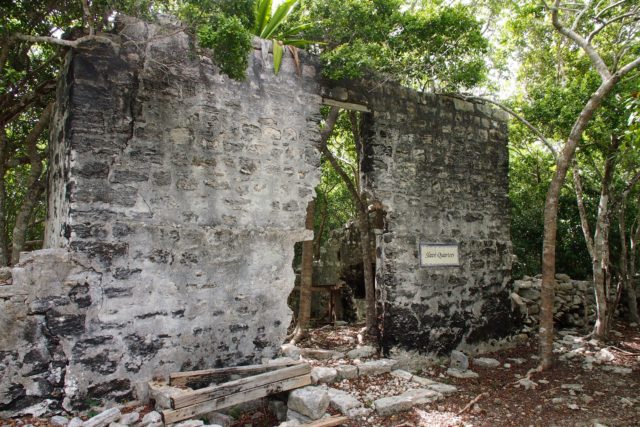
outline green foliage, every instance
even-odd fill
[[[197,33],[201,46],[213,49],[213,59],[220,67],[221,71],[225,73],[230,77],[234,79],[240,80],[245,77],[245,71],[248,65],[247,55],[252,46],[252,41],[251,36],[247,31],[238,17],[232,16],[220,15],[216,17],[215,23],[209,24],[204,24],[199,27]]]
[[[375,73],[418,87],[452,91],[475,86],[486,79],[486,65],[484,57],[489,45],[482,35],[480,24],[473,16],[469,8],[462,6],[444,7],[431,2],[417,11],[407,10],[400,0],[316,0],[304,3],[308,12],[299,19],[312,24],[306,33],[309,38],[325,41],[326,45],[322,50],[321,57],[325,66],[324,73],[329,79],[358,78]]]

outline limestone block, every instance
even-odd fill
[[[491,358],[479,357],[481,358],[474,358],[473,361],[474,366],[482,368],[495,368],[499,366],[500,366],[500,362],[498,360]]]
[[[359,376],[369,375],[373,376],[391,372],[392,369],[396,366],[397,362],[392,359],[380,359],[366,362],[358,365],[358,372]]]
[[[349,411],[355,408],[362,407],[362,404],[358,399],[352,395],[344,391],[332,388],[328,388],[328,393],[330,401],[330,406],[338,411],[344,415],[348,415]]]
[[[329,397],[327,391],[320,387],[310,386],[294,390],[290,393],[287,405],[289,409],[299,413],[314,420],[321,418],[329,405]]]
[[[329,383],[334,382],[338,374],[336,368],[324,367],[314,367],[311,372],[311,379],[313,384],[324,383]]]
[[[110,408],[91,418],[83,423],[83,427],[102,427],[107,426],[111,423],[114,422],[120,418],[122,414],[119,408]]]
[[[360,359],[370,357],[376,354],[376,349],[371,346],[363,346],[358,348],[357,348],[350,351],[345,354],[351,359]]]
[[[450,361],[450,368],[456,369],[462,371],[467,370],[469,366],[469,361],[467,356],[463,353],[459,351],[455,350],[451,352]]]
[[[339,365],[335,368],[339,379],[349,379],[356,378],[358,375],[358,367],[353,365]]]
[[[374,406],[379,416],[387,416],[396,413],[408,410],[416,405],[430,403],[440,399],[442,395],[435,391],[427,389],[411,389],[397,396],[386,397],[379,399],[374,402]]]

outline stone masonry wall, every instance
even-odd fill
[[[291,264],[295,242],[310,238],[304,226],[306,206],[319,179],[319,153],[315,147],[319,137],[320,101],[315,65],[307,60],[298,77],[292,58],[286,57],[279,75],[273,75],[271,59],[258,40],[246,81],[238,82],[221,75],[211,61],[196,54],[187,35],[176,27],[152,25],[128,19],[119,23],[118,50],[107,44],[90,43],[70,54],[61,86],[52,139],[51,180],[46,246],[70,249],[71,263],[80,262],[93,277],[79,285],[84,299],[80,307],[66,302],[63,309],[23,311],[21,299],[6,298],[4,314],[20,309],[27,320],[55,337],[61,387],[67,408],[97,397],[129,399],[136,382],[174,371],[255,363],[276,355],[292,317],[286,301],[295,281]],[[44,397],[51,388],[23,387],[27,355],[13,353],[13,341],[1,339],[0,358],[6,356],[7,375],[0,390],[0,412],[29,404],[20,394]],[[54,301],[70,299],[67,288],[61,285],[46,291]],[[4,320],[15,335],[25,324]],[[43,282],[31,289],[39,293]]]
[[[363,82],[334,85],[321,80],[316,62],[303,54],[300,76],[288,52],[278,76],[273,74],[268,42],[256,41],[245,81],[237,83],[220,74],[209,58],[198,56],[189,37],[176,26],[149,24],[127,18],[120,21],[114,44],[90,42],[70,54],[60,87],[51,138],[49,210],[45,240],[48,249],[28,255],[14,271],[14,279],[0,287],[0,415],[59,406],[72,410],[96,398],[130,400],[137,383],[174,371],[254,363],[276,355],[292,316],[286,300],[294,285],[293,244],[311,237],[304,227],[306,206],[319,179],[319,128],[321,104],[329,100],[367,105],[362,183],[386,211],[385,227],[377,241],[377,285],[382,318],[382,342],[386,351],[405,350],[440,353],[509,334],[514,324],[506,285],[510,280],[511,256],[507,194],[506,126],[503,117],[485,106],[441,96],[421,94],[397,86]],[[418,266],[418,243],[422,242],[458,242],[462,264],[455,268],[426,269]]]
[[[382,343],[385,351],[407,350],[443,354],[455,348],[470,348],[479,343],[508,336],[518,325],[518,316],[511,311],[508,287],[511,277],[511,247],[509,225],[507,128],[505,115],[484,105],[445,96],[418,93],[395,85],[380,86],[373,82],[366,86],[333,91],[346,100],[366,105],[373,112],[365,116],[366,134],[362,166],[363,184],[373,198],[382,202],[386,215],[385,229],[378,243],[376,284],[382,319]],[[454,243],[459,245],[460,267],[419,267],[419,247],[420,243]]]

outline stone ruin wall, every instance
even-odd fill
[[[377,284],[382,309],[384,350],[401,349],[433,353],[508,334],[507,322],[512,320],[506,287],[510,279],[510,249],[508,223],[506,126],[503,118],[485,106],[416,92],[395,86],[353,82],[332,87],[321,80],[316,62],[304,56],[299,77],[291,57],[286,56],[279,75],[274,75],[264,42],[256,42],[245,82],[232,81],[221,74],[208,58],[197,56],[188,37],[175,28],[126,19],[119,24],[119,50],[105,44],[89,44],[72,53],[58,91],[58,105],[51,137],[50,197],[45,250],[26,255],[0,289],[0,414],[15,414],[29,405],[74,408],[98,398],[130,400],[141,382],[173,371],[253,363],[276,355],[292,316],[286,302],[295,280],[292,265],[294,242],[310,238],[304,228],[305,208],[319,179],[319,153],[315,146],[319,138],[320,107],[324,98],[367,106],[363,180],[372,197],[382,202],[386,212],[385,229],[379,240]],[[428,270],[418,267],[417,244],[422,240],[460,243],[461,268]]]

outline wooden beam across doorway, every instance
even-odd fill
[[[362,104],[358,104],[354,103],[340,101],[329,98],[324,98],[324,96],[322,101],[323,105],[333,106],[348,110],[366,112],[371,112],[368,106]]]

